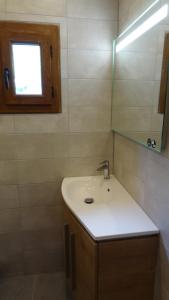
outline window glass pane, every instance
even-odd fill
[[[14,75],[15,91],[16,95],[42,95],[42,85],[41,62],[41,50],[39,45],[37,44],[21,43],[13,43],[12,45],[13,61]]]

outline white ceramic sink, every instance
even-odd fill
[[[89,233],[95,240],[112,239],[126,237],[149,235],[157,234],[158,230],[157,228],[150,219],[134,200],[117,180],[113,175],[110,180],[104,180],[103,176],[95,176],[93,177],[80,177],[64,178],[62,185],[62,194],[66,204],[82,224]],[[91,204],[87,204],[83,201],[87,198],[91,198],[95,201]]]

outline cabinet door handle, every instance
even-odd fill
[[[69,259],[70,255],[69,251],[70,253],[69,246],[69,226],[70,225],[66,224],[64,226],[64,234],[65,250],[65,266],[66,276],[68,279],[70,274],[69,265]]]
[[[76,273],[75,269],[76,271],[75,260],[75,234],[72,233],[70,236],[70,255],[71,263],[70,261],[71,271],[71,282],[72,290],[75,290],[76,288],[76,275],[75,271]]]

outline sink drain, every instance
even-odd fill
[[[87,204],[91,204],[94,203],[94,199],[92,198],[87,198],[83,201]]]

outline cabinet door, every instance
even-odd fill
[[[99,300],[125,300],[153,300],[154,292],[154,280],[155,274],[157,253],[158,241],[158,237],[156,236],[148,237],[139,237],[133,238],[100,243],[99,248]]]
[[[67,263],[69,263],[70,273],[68,280],[68,293],[72,300],[97,300],[97,270],[96,272],[97,264],[96,266],[97,258],[97,244],[92,240],[88,234],[78,222],[70,212],[66,208],[65,212],[66,220],[69,225],[70,230],[69,243],[69,259],[66,259]]]

